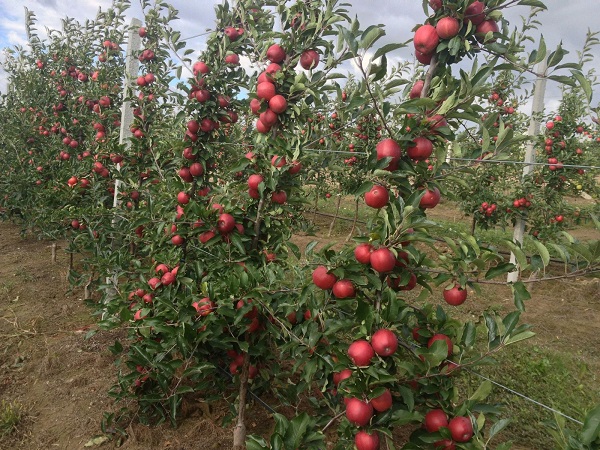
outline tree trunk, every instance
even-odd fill
[[[237,423],[234,430],[233,450],[245,450],[246,432],[245,418],[246,408],[246,401],[248,390],[249,360],[249,354],[245,352],[241,375],[240,376],[240,383],[238,401],[238,412]]]
[[[348,242],[352,237],[354,233],[356,225],[358,219],[359,203],[359,199],[357,198],[355,202],[355,207],[354,218],[353,222],[352,227],[348,236],[345,241]]]
[[[340,194],[338,197],[335,214],[329,228],[328,235],[329,238],[331,235],[339,214],[340,205],[341,205],[342,196]]]

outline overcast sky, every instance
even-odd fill
[[[0,0],[0,48],[25,43],[24,18],[24,7],[34,11],[38,20],[38,31],[44,33],[44,27],[55,28],[60,27],[60,19],[67,15],[78,20],[94,17],[99,7],[105,9],[110,6],[112,0]],[[549,10],[540,15],[539,20],[544,24],[540,29],[550,50],[562,40],[564,48],[570,52],[564,60],[577,61],[577,51],[581,49],[584,43],[587,30],[600,31],[597,14],[600,10],[600,0],[544,0]],[[385,24],[387,35],[380,43],[403,42],[411,38],[412,34],[411,30],[415,25],[424,21],[421,0],[346,0],[345,3],[352,3],[351,13],[357,15],[363,28],[371,24]],[[180,20],[173,25],[180,30],[184,38],[202,33],[214,25],[214,0],[170,0],[171,4],[180,11]],[[561,93],[555,83],[550,83],[546,96],[547,109],[555,109]],[[528,13],[528,7],[514,7],[505,12],[512,24],[520,24],[520,15]],[[413,60],[412,48],[399,50],[395,55],[399,58]],[[587,67],[595,67],[600,74],[600,46],[594,48],[595,61]],[[203,45],[203,36],[188,40],[189,46],[201,50]],[[129,12],[129,16],[141,17],[139,1],[132,0],[133,7]],[[600,87],[595,87],[592,105],[597,106],[600,100]],[[6,87],[5,74],[0,71],[0,91],[5,92]]]

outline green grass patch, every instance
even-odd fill
[[[24,415],[23,408],[21,404],[17,402],[8,402],[3,400],[0,406],[0,437],[6,436],[16,430]]]

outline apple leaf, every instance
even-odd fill
[[[306,412],[304,412],[290,421],[285,434],[284,439],[286,448],[294,449],[299,448],[307,429],[311,419]]]
[[[581,434],[581,438],[584,444],[590,445],[600,438],[600,405],[589,412],[586,416]]]
[[[516,269],[515,265],[510,263],[501,263],[496,266],[492,267],[486,272],[485,279],[492,279],[497,277],[501,275],[512,271]]]
[[[511,287],[515,304],[519,311],[524,311],[525,309],[524,305],[524,301],[529,300],[531,296],[523,282],[518,282],[511,284]]]
[[[492,439],[495,435],[502,431],[511,421],[511,420],[512,419],[508,418],[506,419],[502,419],[492,425],[489,432],[489,437],[488,441]]]
[[[524,332],[516,334],[517,335],[511,336],[507,341],[506,339],[505,345],[509,345],[520,341],[528,339],[536,335],[535,334],[535,333],[531,331],[524,331]]]
[[[529,6],[539,8],[546,10],[547,8],[545,4],[539,0],[523,0],[519,1],[518,5],[525,6]]]
[[[385,31],[378,26],[372,25],[365,30],[362,35],[360,41],[359,48],[364,49],[371,48],[376,41],[385,35]]]
[[[491,394],[492,390],[492,383],[486,379],[479,387],[476,391],[469,399],[472,402],[482,402]]]
[[[392,44],[387,44],[379,48],[375,53],[372,59],[376,59],[385,54],[397,49],[401,48],[406,47],[406,44],[402,43],[390,43]]]

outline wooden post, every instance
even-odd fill
[[[524,162],[525,162],[522,175],[523,179],[529,175],[534,170],[535,154],[535,146],[534,137],[540,134],[540,126],[539,115],[544,111],[544,99],[547,79],[546,76],[547,65],[545,60],[538,64],[537,70],[539,75],[535,84],[531,118],[529,128],[527,134],[532,138],[527,144]],[[524,234],[526,222],[524,218],[519,217],[516,221],[513,233],[513,240],[521,244],[523,243]],[[509,273],[507,279],[508,282],[514,282],[518,281],[520,274],[520,268],[517,266],[517,270]],[[517,261],[515,255],[511,252],[510,262],[518,266]]]
[[[124,145],[126,149],[130,147],[130,139],[132,135],[130,127],[134,120],[133,111],[128,97],[130,96],[130,86],[137,77],[139,66],[139,61],[138,57],[141,47],[141,40],[138,31],[142,24],[139,19],[133,18],[130,25],[128,36],[125,65],[125,74],[123,92],[123,103],[121,109],[121,120],[119,144]],[[118,198],[121,181],[117,178],[115,181],[113,201],[113,208],[118,207]],[[106,283],[111,284],[116,288],[118,281],[115,274],[106,278]],[[114,227],[117,221],[115,216],[112,221]],[[121,166],[117,163],[117,171],[120,171]]]

